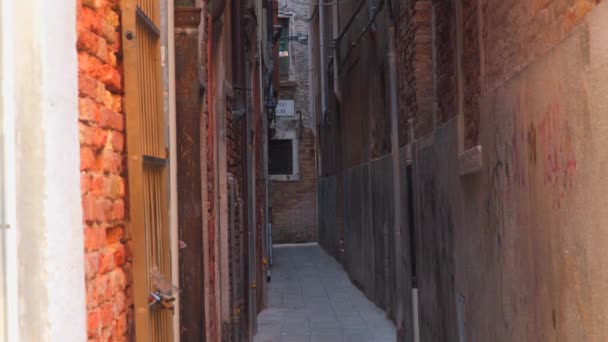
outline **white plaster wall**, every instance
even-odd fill
[[[2,4],[3,84],[4,100],[2,109],[9,125],[4,127],[7,139],[8,190],[8,216],[13,244],[9,250],[9,271],[6,278],[11,298],[15,298],[11,304],[9,341],[86,341],[86,323],[82,221],[80,193],[76,39],[76,6],[74,1],[61,2],[4,0]]]

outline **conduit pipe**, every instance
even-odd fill
[[[212,21],[215,21],[221,17],[224,11],[226,4],[226,0],[213,0],[208,2],[210,8],[209,10],[211,15]]]
[[[333,69],[333,73],[334,81],[333,79],[334,90],[334,94],[337,101],[340,102],[342,101],[340,85],[339,72],[338,68],[339,46],[339,35],[338,12],[338,1],[333,1],[332,8],[332,18],[333,40],[333,62],[334,66]]]
[[[325,42],[325,8],[324,0],[319,0],[319,44],[320,62],[319,60],[320,67],[321,103],[321,126],[325,126],[326,120],[326,116],[328,104],[327,97],[327,73],[326,75],[327,68]]]
[[[395,208],[394,213],[394,233],[395,255],[396,260],[402,260],[401,215],[402,206],[401,205],[400,163],[398,133],[398,111],[396,66],[395,45],[395,26],[392,20],[388,30],[388,52],[387,54],[388,64],[391,128],[391,150],[393,165],[393,181],[394,192],[393,190]],[[403,270],[398,261],[395,268],[396,273],[395,278],[395,282],[397,298],[397,303],[403,303],[402,293],[403,281]],[[403,307],[399,304],[396,307],[396,321],[398,331],[403,330]]]

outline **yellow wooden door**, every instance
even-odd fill
[[[158,0],[122,0],[122,37],[124,58],[126,129],[127,140],[130,219],[130,230],[133,252],[133,289],[135,312],[135,327],[136,341],[144,342],[155,341],[161,342],[172,341],[172,303],[174,292],[170,283],[171,275],[168,212],[168,159],[165,134],[165,118],[163,110],[163,100],[160,51],[159,4]]]

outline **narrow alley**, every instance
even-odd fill
[[[608,337],[608,0],[0,0],[0,342],[606,342]]]
[[[384,312],[366,298],[364,294],[354,286],[339,263],[325,252],[316,244],[306,244],[302,245],[277,245],[274,249],[274,264],[272,268],[272,280],[268,288],[268,307],[258,315],[258,331],[253,342],[392,342],[396,341],[395,327],[386,317]]]

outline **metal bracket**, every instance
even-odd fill
[[[294,35],[296,36],[292,36],[280,37],[280,40],[285,41],[295,41],[302,44],[307,45],[308,43],[308,35]]]
[[[174,310],[174,302],[176,298],[172,296],[164,294],[160,291],[156,291],[151,293],[149,299],[149,306],[151,309],[158,308],[166,309],[173,312]]]

